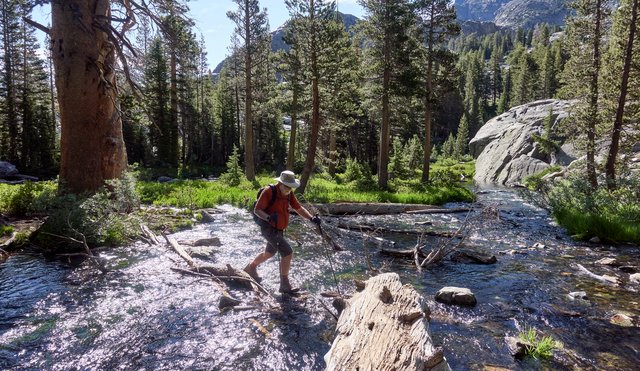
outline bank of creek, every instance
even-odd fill
[[[255,293],[231,288],[231,293],[253,309],[220,313],[217,306],[220,292],[208,279],[180,274],[171,267],[186,267],[183,260],[167,246],[155,247],[140,243],[102,253],[110,270],[105,276],[86,262],[75,267],[59,260],[48,261],[37,255],[16,254],[0,265],[0,369],[204,369],[227,370],[317,370],[325,368],[323,357],[331,345],[335,321],[320,301],[332,305],[318,293],[330,291],[353,292],[352,278],[365,279],[370,276],[366,255],[375,269],[398,272],[403,283],[409,283],[428,300],[431,311],[430,331],[434,344],[442,347],[452,370],[509,369],[592,369],[625,370],[636,369],[640,363],[639,286],[629,283],[629,274],[616,267],[594,263],[610,256],[626,267],[640,267],[640,247],[576,243],[550,219],[546,212],[527,203],[511,190],[486,190],[479,193],[476,208],[487,205],[498,209],[495,218],[486,218],[472,230],[461,248],[497,256],[496,265],[464,264],[447,259],[419,273],[411,262],[378,254],[380,247],[412,248],[420,234],[399,231],[456,231],[466,213],[328,217],[323,218],[329,226],[344,222],[384,227],[387,232],[375,234],[383,240],[366,237],[362,231],[341,230],[335,239],[346,251],[331,253],[321,240],[295,217],[287,233],[296,252],[290,277],[311,293],[306,299],[284,301],[263,296],[257,300]],[[263,246],[263,241],[248,212],[229,206],[219,206],[213,222],[173,235],[180,242],[216,236],[221,240],[208,263],[242,268]],[[505,336],[516,336],[524,327],[531,327],[562,342],[564,348],[551,360],[515,360],[506,346]],[[445,305],[434,301],[434,294],[444,286],[468,287],[475,295],[479,304],[472,308]],[[259,268],[266,289],[277,292],[277,259],[272,259]],[[621,278],[621,285],[608,284],[583,273],[578,264],[598,275],[605,274]],[[631,327],[611,323],[621,313],[631,318]],[[587,299],[570,299],[569,292],[585,291]],[[332,267],[340,286],[336,289]],[[435,246],[437,239],[426,240]]]

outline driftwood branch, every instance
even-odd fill
[[[496,207],[490,206],[485,206],[479,212],[472,216],[473,209],[469,209],[463,221],[460,226],[445,243],[438,246],[431,251],[424,260],[419,265],[423,268],[436,263],[440,261],[457,249],[462,245],[466,238],[467,230],[481,223],[487,223],[487,221],[499,219],[499,213]],[[457,243],[453,244],[454,239],[458,239]]]
[[[605,275],[598,275],[594,273],[593,273],[586,268],[580,264],[576,264],[577,267],[580,272],[592,278],[601,282],[609,284],[617,285],[621,284],[619,278],[613,276]]]
[[[247,274],[243,271],[234,268],[229,265],[223,268],[212,266],[199,266],[180,244],[174,239],[168,237],[165,233],[161,233],[167,242],[189,266],[192,270],[182,270],[178,268],[175,269],[183,273],[188,272],[193,273],[204,277],[208,277],[216,280],[221,284],[220,280],[229,280],[231,281],[247,283],[249,288],[255,288],[273,298],[273,296],[262,286]],[[224,296],[231,297],[223,287],[218,287]],[[153,236],[153,233],[145,226],[141,226],[142,230]]]
[[[79,244],[84,248],[84,253],[67,254],[66,256],[74,255],[87,257],[103,274],[109,272],[105,266],[105,261],[98,256],[94,255],[92,251],[89,247],[85,235],[74,229],[75,228],[70,227],[72,231],[80,235],[82,240],[77,239],[69,236],[63,236],[47,232],[42,233],[65,240],[71,241],[75,243]],[[65,256],[65,254],[61,254],[61,256]]]
[[[176,242],[173,238],[169,238],[165,233],[162,233],[162,235],[170,246],[176,251],[181,258],[183,258],[191,268],[195,268],[197,271],[197,265],[190,255],[179,245],[177,241]]]

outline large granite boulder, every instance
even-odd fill
[[[501,115],[491,119],[479,130],[469,145],[471,154],[476,158],[476,169],[474,179],[477,183],[484,184],[490,183],[494,184],[509,185],[519,184],[522,178],[539,172],[547,168],[553,162],[566,166],[578,157],[572,146],[562,146],[559,152],[550,158],[540,150],[539,145],[533,139],[532,134],[542,135],[545,121],[552,109],[553,115],[553,128],[557,127],[560,121],[568,116],[568,112],[574,103],[570,101],[549,99],[529,103],[515,107]]]

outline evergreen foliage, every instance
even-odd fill
[[[38,56],[39,47],[35,35],[35,29],[23,19],[29,15],[30,5],[24,0],[4,0],[0,14],[0,41],[2,45],[2,66],[0,73],[0,158],[12,163],[22,170],[45,174],[51,173],[56,165],[58,156],[56,152],[56,126],[52,109],[52,95],[49,77],[51,73],[45,66],[45,61]]]
[[[458,160],[461,160],[468,151],[469,137],[469,123],[467,117],[467,115],[463,115],[460,121],[453,151],[453,157]]]
[[[231,186],[235,186],[239,185],[244,178],[242,170],[239,163],[239,155],[237,147],[233,146],[233,151],[227,162],[226,168],[226,172],[221,175],[221,180],[227,184]]]
[[[380,121],[380,140],[378,150],[378,186],[383,189],[387,187],[392,115],[391,102],[394,96],[406,96],[412,89],[415,82],[415,72],[412,68],[412,51],[418,49],[414,47],[416,40],[411,34],[416,31],[416,24],[409,2],[405,0],[393,0],[389,1],[373,0],[361,0],[360,4],[365,8],[367,15],[364,20],[363,30],[369,44],[365,50],[366,54],[365,63],[369,67],[367,73],[370,82],[374,84],[369,91],[370,96],[376,96],[375,100],[380,109],[372,112],[378,113],[374,119]]]

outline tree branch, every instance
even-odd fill
[[[32,26],[44,32],[48,35],[52,34],[51,33],[51,29],[45,26],[26,17],[23,17],[23,21]]]

